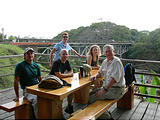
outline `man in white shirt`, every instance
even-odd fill
[[[111,45],[105,45],[103,49],[104,50],[104,54],[106,57],[106,58],[103,62],[101,67],[100,68],[98,72],[95,76],[91,76],[90,79],[91,81],[95,81],[98,78],[102,76],[104,76],[104,80],[105,84],[103,88],[101,87],[94,95],[90,96],[90,101],[91,103],[96,100],[101,99],[118,99],[122,97],[124,93],[125,87],[124,69],[121,60],[117,57],[113,55],[115,54],[114,47]],[[96,84],[100,84],[102,82],[96,82]],[[102,87],[102,84],[101,85]]]

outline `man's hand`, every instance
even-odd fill
[[[80,55],[80,58],[85,58],[85,56],[84,55]]]
[[[95,94],[97,96],[95,97],[100,97],[104,94],[106,94],[104,93],[107,92],[102,89],[100,90]]]
[[[12,100],[16,102],[19,101],[19,97],[17,97]]]
[[[52,64],[51,62],[49,66],[50,68],[51,70],[52,68]]]

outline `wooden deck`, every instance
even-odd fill
[[[112,114],[115,119],[120,120],[138,120],[142,119],[143,120],[159,120],[160,118],[160,105],[154,103],[142,102],[139,99],[135,98],[134,101],[134,108],[131,110],[127,110],[117,109],[115,103],[109,110]],[[0,104],[3,104],[12,101],[12,100],[15,96],[15,94],[13,88],[8,88],[10,89],[0,90]],[[2,110],[0,110],[0,119],[7,120],[9,120],[14,119],[14,112],[9,113]],[[76,104],[75,102],[74,106],[74,110],[78,110],[78,109],[86,107],[86,105]],[[63,106],[63,110],[66,106],[67,104],[66,99],[64,99]],[[65,119],[69,118],[69,115],[63,111]],[[104,118],[105,118],[105,113],[104,116],[103,114]],[[21,94],[22,96],[22,93]]]

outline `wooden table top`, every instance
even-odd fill
[[[86,77],[81,77],[81,79],[79,79],[79,75],[78,73],[74,73],[74,76],[73,77],[63,78],[63,80],[64,80],[71,84],[71,87],[67,86],[62,86],[64,87],[55,90],[47,89],[38,88],[38,85],[34,85],[29,87],[27,87],[27,92],[33,94],[37,95],[38,96],[44,97],[50,99],[54,99],[56,98],[62,100],[67,96],[75,91],[76,91],[82,88],[83,87],[87,86],[91,84],[91,81],[89,80],[90,76]],[[95,75],[98,71],[99,70],[92,70],[92,75]]]

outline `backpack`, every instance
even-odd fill
[[[60,88],[63,86],[70,86],[71,88],[71,84],[67,83],[66,81],[59,78],[54,75],[45,75],[42,79],[38,85],[39,88],[50,89],[54,89],[52,90]]]
[[[125,77],[126,85],[127,86],[131,85],[134,80],[136,82],[135,76],[134,73],[135,75],[135,70],[132,64],[130,63],[129,63],[125,65],[124,69],[125,73]]]

